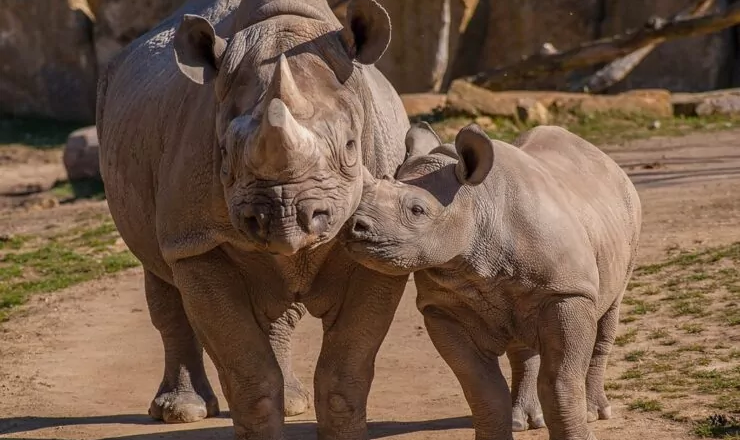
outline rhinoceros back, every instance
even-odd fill
[[[219,34],[229,30],[231,15],[240,2],[235,0],[196,0],[187,3],[156,27],[133,42],[111,61],[99,84],[97,106],[98,115],[97,126],[101,145],[100,164],[110,210],[124,241],[145,266],[164,279],[169,278],[169,270],[163,259],[157,225],[157,218],[167,214],[182,217],[182,222],[202,230],[202,224],[214,222],[212,215],[202,204],[209,204],[213,190],[212,154],[215,136],[208,122],[214,112],[211,87],[197,85],[184,78],[176,65],[172,43],[174,33],[184,14],[196,14],[209,18]],[[176,200],[165,200],[159,195],[175,187],[184,195]],[[210,240],[205,237],[193,237],[194,246]],[[193,164],[198,164],[202,172],[193,174]],[[167,206],[168,202],[178,206]]]

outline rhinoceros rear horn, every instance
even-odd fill
[[[205,84],[216,78],[224,54],[226,50],[227,44],[225,40],[217,36],[213,27],[205,18],[195,15],[185,14],[175,33],[174,40],[174,46],[176,61],[179,68],[184,75],[197,84]]]
[[[386,50],[391,41],[391,24],[389,16],[385,9],[375,0],[351,0],[348,7],[343,30],[341,32],[341,37],[349,56],[363,64],[373,64],[379,60]]]

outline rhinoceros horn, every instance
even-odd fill
[[[318,160],[318,153],[313,133],[296,120],[293,114],[310,115],[314,108],[300,93],[294,81],[285,56],[281,55],[276,67],[272,80],[263,100],[253,114],[253,118],[261,121],[256,143],[248,150],[246,157],[247,166],[251,168],[255,174],[264,179],[277,179],[301,175]]]

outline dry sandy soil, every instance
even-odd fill
[[[51,294],[36,296],[0,328],[0,438],[47,439],[230,439],[232,434],[227,410],[222,417],[187,425],[168,426],[152,422],[145,412],[162,375],[162,346],[146,312],[141,269],[134,269]],[[663,260],[671,248],[693,249],[738,241],[740,205],[740,130],[666,139],[655,139],[604,148],[630,173],[641,194],[644,210],[644,222],[641,259],[643,264]],[[473,439],[469,412],[456,380],[432,347],[414,305],[415,294],[412,282],[377,359],[376,375],[369,401],[370,437],[389,439]],[[688,425],[670,421],[656,414],[628,411],[624,400],[613,400],[615,418],[590,425],[600,440],[649,439],[653,440],[694,438]],[[105,202],[87,202],[45,209],[13,211],[0,216],[0,232],[30,232],[47,227],[48,223],[73,222],[80,211],[105,212]],[[314,319],[305,319],[296,333],[294,358],[298,374],[305,383],[310,383],[320,344],[320,323]],[[288,420],[288,439],[314,439],[314,415],[309,413]],[[617,378],[625,349],[617,348],[608,378]],[[514,435],[517,440],[548,438],[544,429]],[[217,384],[215,370],[208,362],[212,383]],[[736,345],[740,327],[732,327],[734,339]],[[222,408],[228,410],[220,391]]]

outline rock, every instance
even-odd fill
[[[417,94],[402,94],[401,97],[402,102],[409,117],[431,114],[436,109],[440,109],[446,107],[447,95],[443,94],[425,93],[421,93]]]
[[[92,36],[92,22],[87,9],[81,7],[78,1],[56,0],[50,1],[4,0],[0,5],[0,113],[22,116],[44,117],[57,120],[93,122],[95,115],[96,77],[95,57]]]
[[[587,98],[571,109],[584,114],[615,113],[622,114],[639,114],[652,117],[665,118],[673,116],[673,108],[671,102],[671,94],[666,90],[633,90],[621,94],[611,95],[583,95]]]
[[[550,114],[546,107],[540,102],[529,97],[528,99],[521,99],[517,105],[517,117],[521,122],[528,123],[533,123],[539,125],[544,125],[548,124],[551,118]]]
[[[674,114],[678,116],[704,116],[714,114],[740,114],[740,89],[728,89],[702,93],[677,93],[672,96],[672,103],[674,110]]]
[[[679,39],[659,46],[623,81],[613,87],[611,91],[620,91],[639,88],[664,88],[675,92],[704,91],[729,86],[731,71],[730,61],[734,52],[733,30],[708,35]],[[605,4],[605,18],[601,31],[602,36],[614,35],[628,30],[642,27],[651,16],[670,18],[691,4],[685,0],[659,0],[642,2],[631,0],[607,0]],[[715,11],[726,8],[728,0],[718,0]]]
[[[393,26],[391,43],[387,51],[376,65],[383,72],[399,93],[412,93],[440,91],[461,41],[460,37],[465,31],[479,0],[379,0],[390,15]]]
[[[544,108],[552,112],[567,112],[585,114],[600,114],[609,113],[638,114],[661,118],[672,116],[671,94],[665,90],[637,90],[615,95],[592,95],[581,93],[549,92],[545,91],[514,91],[494,92],[475,86],[464,80],[455,80],[448,93],[448,107],[454,111],[475,115],[484,115],[496,117],[518,118],[520,114],[519,106],[522,100],[539,102]]]
[[[187,0],[96,0],[94,10],[96,15],[95,32],[95,49],[98,65],[101,68],[126,45],[154,27],[184,4]]]
[[[98,180],[102,180],[99,165],[99,145],[97,133],[95,125],[77,130],[70,134],[64,151],[63,162],[66,169],[68,177],[70,181],[90,179]]]

